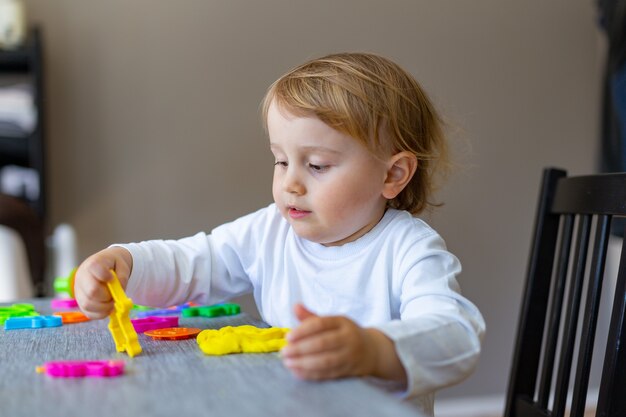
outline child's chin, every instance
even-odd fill
[[[296,235],[297,235],[301,238],[309,241],[315,243],[325,246],[329,247],[334,246],[340,246],[347,242],[342,241],[342,240],[325,239],[318,236],[313,236],[305,234],[301,234],[296,231]]]
[[[313,233],[309,230],[304,230],[304,228],[292,224],[292,228],[297,236],[308,241],[319,244],[326,245],[327,240],[320,238],[319,234]]]

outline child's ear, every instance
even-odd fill
[[[416,157],[413,153],[406,151],[402,151],[390,157],[388,163],[387,175],[382,193],[385,198],[390,200],[396,197],[406,186],[416,172],[418,162]]]

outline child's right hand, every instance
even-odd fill
[[[126,287],[132,268],[132,257],[129,251],[120,247],[111,247],[96,253],[87,258],[78,268],[75,276],[74,287],[74,295],[80,308],[86,316],[92,319],[101,319],[106,317],[113,311],[114,303],[106,283],[112,279],[111,268],[115,271],[123,288]]]

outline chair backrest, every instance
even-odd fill
[[[505,408],[505,417],[560,417],[565,415],[580,417],[584,415],[588,390],[596,326],[600,309],[605,264],[611,221],[616,216],[626,216],[626,173],[568,177],[565,171],[557,169],[545,169],[543,176],[532,245],[517,332]],[[626,417],[626,323],[624,319],[626,280],[626,244],[621,251],[614,300],[607,300],[612,307],[595,416],[612,417]]]

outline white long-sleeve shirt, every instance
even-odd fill
[[[404,395],[429,415],[433,415],[434,390],[459,382],[472,372],[478,360],[485,323],[477,308],[461,295],[456,276],[461,270],[459,260],[448,251],[442,238],[424,222],[403,211],[388,209],[379,223],[369,232],[355,241],[337,247],[327,247],[298,237],[274,204],[214,229],[210,234],[202,233],[178,240],[158,240],[122,245],[132,253],[133,267],[126,291],[139,305],[168,306],[190,301],[206,304],[218,303],[239,295],[252,292],[263,320],[275,327],[294,327],[299,323],[292,313],[294,304],[300,302],[318,315],[345,315],[360,325],[379,329],[394,341],[397,352],[408,376],[408,383]]]

